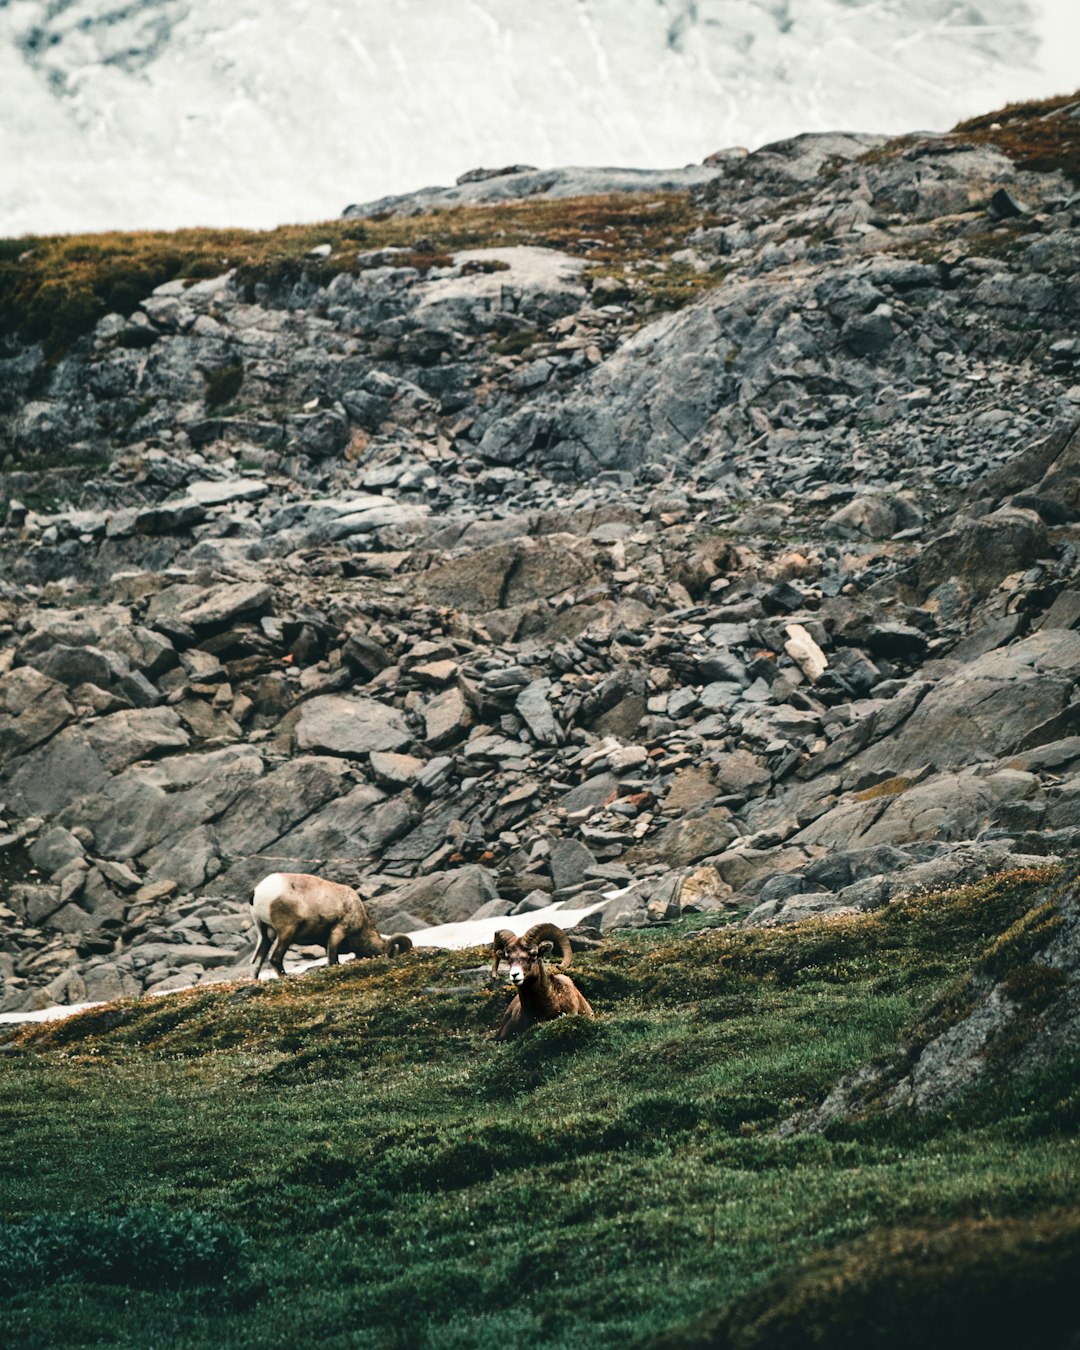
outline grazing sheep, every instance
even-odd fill
[[[413,943],[406,935],[383,939],[371,921],[359,894],[352,888],[308,874],[273,873],[263,879],[255,888],[251,903],[259,940],[252,962],[257,980],[268,953],[271,964],[281,977],[286,950],[294,943],[326,945],[328,965],[337,965],[339,951],[351,952],[358,956],[398,955],[411,949]]]
[[[520,939],[508,930],[500,930],[494,935],[492,975],[497,975],[500,959],[509,962],[509,978],[518,990],[505,1012],[495,1034],[495,1039],[501,1041],[516,1035],[538,1022],[569,1014],[595,1017],[591,1006],[568,976],[548,971],[543,959],[558,946],[561,967],[569,966],[572,957],[569,939],[562,929],[551,923],[541,923],[532,927]]]

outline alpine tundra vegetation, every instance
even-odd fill
[[[355,205],[324,226],[7,240],[0,243],[0,980],[0,1317],[5,1345],[496,1348],[950,1347],[1065,1349],[1080,1331],[1073,1288],[1080,1245],[1080,331],[1080,95],[1004,108],[941,135],[810,134],[652,178],[615,170],[480,170],[453,187]],[[309,968],[336,939],[321,919],[274,962],[294,979],[251,981],[253,895],[263,878],[296,874],[351,902],[365,958]],[[499,1040],[513,991],[491,966],[526,933],[542,966],[553,928],[592,1016],[556,1016]]]

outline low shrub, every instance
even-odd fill
[[[4,1296],[48,1284],[82,1282],[125,1285],[149,1289],[220,1282],[240,1272],[246,1263],[248,1240],[241,1228],[206,1213],[161,1208],[130,1209],[119,1213],[42,1213],[22,1222],[0,1226],[0,1295]]]

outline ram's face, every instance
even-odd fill
[[[521,944],[506,948],[505,958],[509,964],[509,979],[516,986],[522,985],[528,978],[536,976],[540,968],[542,958],[553,950],[551,942],[542,942],[539,946],[527,947]]]

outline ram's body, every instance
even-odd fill
[[[563,930],[551,923],[535,925],[520,939],[507,929],[496,932],[493,945],[493,974],[497,973],[500,960],[508,961],[510,968],[510,977],[518,991],[507,1008],[495,1033],[495,1040],[505,1040],[517,1035],[537,1023],[565,1015],[595,1016],[591,1006],[569,977],[548,969],[543,958],[559,946],[562,966],[568,966],[572,957],[569,939]]]
[[[259,943],[252,960],[256,979],[268,955],[272,966],[283,976],[284,955],[293,943],[324,945],[329,965],[337,964],[340,952],[350,952],[357,956],[396,955],[412,946],[408,937],[383,938],[370,920],[361,897],[350,887],[307,874],[273,873],[262,880],[256,887],[251,901],[253,917],[259,936]]]

